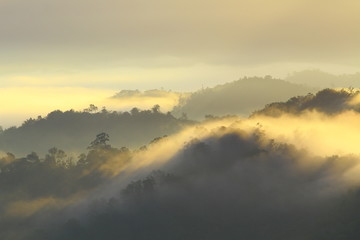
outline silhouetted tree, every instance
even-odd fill
[[[136,108],[132,108],[130,112],[131,112],[131,115],[135,116],[136,115],[140,113],[138,112],[140,112],[138,108],[134,107]]]
[[[32,152],[26,156],[26,159],[31,162],[33,163],[37,163],[41,160],[40,159],[37,153],[36,152]]]
[[[55,147],[52,148],[48,150],[48,154],[46,154],[45,159],[45,163],[50,164],[48,165],[54,166],[58,165],[62,163],[62,161],[64,161],[67,156],[64,151]]]
[[[97,133],[95,140],[91,142],[89,147],[87,148],[90,149],[95,149],[102,148],[102,149],[106,148],[110,148],[110,144],[109,146],[107,143],[109,140],[109,134],[103,132],[98,134]]]
[[[160,105],[157,104],[152,107],[152,112],[155,113],[159,113],[160,111]]]
[[[93,104],[90,104],[88,108],[84,109],[84,112],[87,112],[92,113],[97,111],[98,109],[98,107]]]
[[[79,155],[78,158],[77,164],[78,166],[82,166],[82,167],[87,165],[88,164],[87,157],[84,153],[83,153]]]

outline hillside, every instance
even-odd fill
[[[275,117],[279,116],[285,113],[294,115],[299,114],[305,111],[310,111],[315,110],[322,113],[331,114],[340,113],[347,110],[353,110],[359,112],[360,108],[357,98],[359,97],[360,92],[351,90],[350,91],[344,90],[325,89],[320,91],[315,94],[310,94],[302,96],[293,97],[285,102],[275,102],[267,105],[262,109],[257,111],[252,115],[265,115]]]
[[[246,78],[214,87],[201,90],[194,93],[180,105],[174,108],[173,112],[177,117],[185,113],[189,119],[202,119],[207,115],[214,115],[218,116],[238,114],[246,116],[255,110],[261,108],[267,103],[277,101],[284,101],[290,97],[309,93],[315,90],[312,88],[297,84],[290,83],[285,81],[268,76],[264,78],[256,77]]]
[[[177,119],[169,113],[162,113],[157,106],[150,110],[141,110],[134,108],[129,112],[120,112],[104,110],[97,112],[95,105],[84,111],[74,111],[72,110],[63,112],[58,110],[50,113],[45,117],[39,117],[36,119],[27,119],[21,126],[8,128],[0,132],[0,151],[7,152],[11,152],[20,155],[24,155],[34,151],[40,154],[47,152],[47,150],[55,146],[66,151],[72,151],[76,152],[81,151],[87,147],[96,134],[103,132],[109,133],[113,145],[117,147],[124,146],[134,148],[142,146],[157,137],[177,132],[185,126],[193,123],[192,121]]]

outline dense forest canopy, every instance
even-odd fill
[[[33,151],[40,153],[44,153],[50,148],[54,146],[70,152],[78,152],[87,147],[89,139],[100,132],[107,132],[112,133],[112,141],[115,146],[126,146],[132,148],[137,148],[147,143],[156,137],[174,133],[189,125],[191,125],[195,122],[186,119],[176,118],[171,113],[164,113],[160,112],[160,108],[157,104],[151,110],[142,110],[135,108],[128,112],[109,111],[104,108],[100,110],[95,105],[89,105],[91,106],[83,111],[77,111],[71,110],[63,112],[58,110],[50,113],[46,117],[31,118],[26,120],[21,126],[8,128],[0,132],[0,149],[11,152],[24,155]]]

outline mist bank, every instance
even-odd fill
[[[122,90],[111,97],[107,99],[106,104],[110,109],[125,110],[130,110],[135,107],[142,109],[151,109],[155,105],[159,105],[164,112],[170,111],[182,101],[188,97],[191,93],[181,92],[174,92],[170,90],[167,91],[163,90],[155,89],[142,91],[135,89],[137,90]]]
[[[348,151],[340,155],[318,155],[312,153],[310,144],[307,148],[299,148],[295,145],[273,139],[273,134],[255,122],[250,123],[238,118],[230,118],[219,121],[211,121],[185,130],[175,135],[159,139],[140,151],[116,151],[105,144],[96,149],[91,150],[87,156],[96,153],[104,157],[94,165],[84,165],[85,169],[91,169],[97,172],[106,179],[105,183],[81,196],[76,201],[61,205],[61,196],[55,209],[50,203],[28,215],[19,215],[14,218],[21,219],[26,230],[13,239],[128,239],[217,239],[221,238],[232,239],[246,238],[259,239],[290,239],[294,238],[319,239],[336,239],[340,235],[348,239],[357,239],[359,235],[357,226],[358,220],[359,181],[358,172],[360,161],[360,155]],[[107,166],[112,166],[113,174],[106,174],[108,170]],[[356,178],[349,178],[350,174]]]
[[[92,104],[100,106],[105,106],[105,100],[110,96],[114,94],[113,90],[101,88],[70,87],[54,86],[46,86],[41,87],[35,86],[0,87],[0,102],[2,103],[0,109],[0,126],[7,128],[13,126],[19,126],[25,119],[32,118],[42,115],[43,116],[55,110],[59,110],[64,111],[72,109],[81,110]]]

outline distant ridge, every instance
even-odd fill
[[[271,76],[257,77],[245,78],[232,82],[216,86],[212,88],[208,88],[200,90],[194,93],[180,105],[174,108],[173,113],[174,115],[178,116],[185,113],[189,119],[202,119],[207,115],[214,115],[218,116],[239,114],[245,116],[249,115],[253,111],[263,107],[270,102],[280,101],[284,101],[291,97],[305,94],[316,91],[316,89],[302,85],[292,83],[279,79],[272,78]]]

